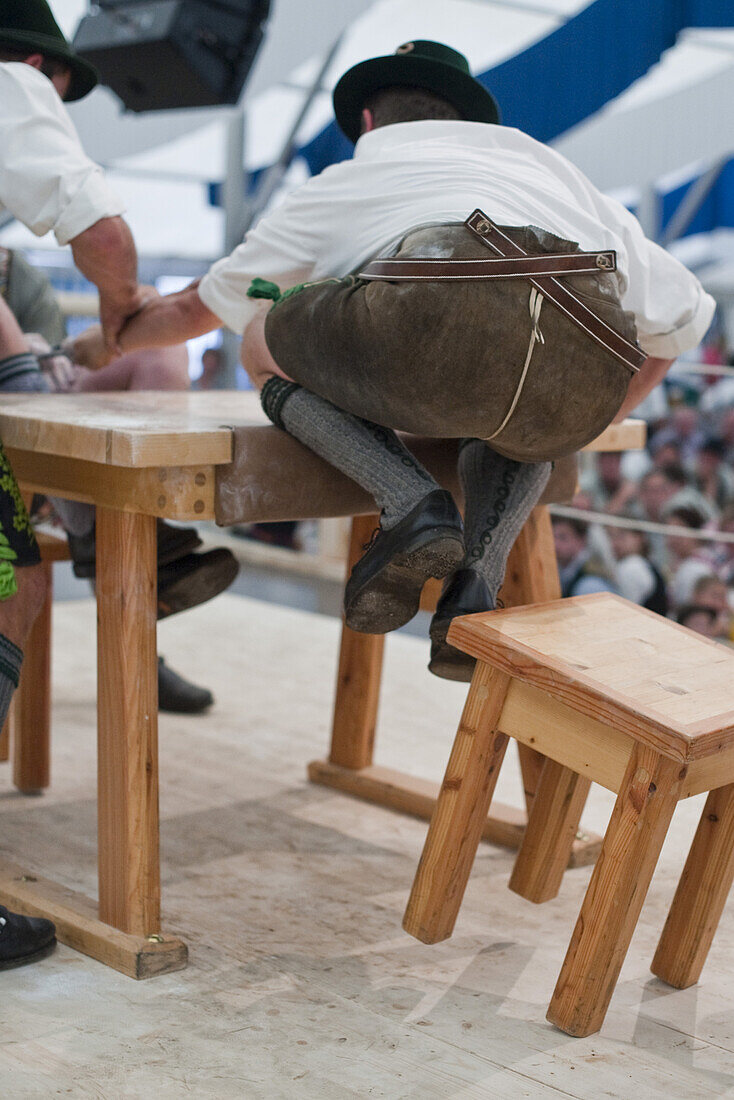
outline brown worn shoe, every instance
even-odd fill
[[[412,619],[419,609],[421,591],[427,579],[444,577],[456,567],[465,555],[461,519],[451,494],[444,490],[433,490],[396,526],[386,531],[379,529],[364,555],[355,565],[346,586],[344,603],[346,626],[355,631],[378,634],[395,630]]]
[[[206,602],[222,592],[232,584],[238,573],[239,563],[231,552],[221,547],[201,554],[189,554],[158,570],[158,620]]]

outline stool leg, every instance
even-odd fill
[[[372,763],[381,681],[385,636],[354,632],[343,624],[335,699],[329,762],[350,769],[362,769]],[[379,521],[379,515],[355,516],[352,523],[348,565],[349,571],[363,553],[363,549]]]
[[[710,792],[652,964],[652,973],[676,988],[685,988],[697,982],[704,964],[723,910],[734,876],[734,784]]]
[[[510,682],[510,676],[478,661],[415,879],[403,922],[406,931],[426,943],[434,943],[449,937],[453,930],[487,815],[508,740],[497,728]]]
[[[540,504],[531,512],[510,553],[505,580],[500,596],[506,607],[520,606],[560,599],[561,593],[550,514],[546,506]],[[541,753],[519,742],[518,748],[527,812],[530,813],[545,759]]]
[[[158,799],[156,613],[156,518],[98,507],[96,520],[98,632],[98,828],[99,914],[102,921],[136,935],[148,935],[160,931],[160,889]]]
[[[10,720],[13,750],[13,781],[17,789],[27,794],[38,793],[50,784],[51,662],[52,565],[46,561],[43,566],[47,581],[47,593],[42,607],[34,623],[25,645],[23,665],[18,689],[14,697]]]
[[[547,757],[529,815],[522,844],[509,883],[510,889],[532,902],[539,903],[552,899],[558,894],[591,784],[589,780]]]
[[[580,1037],[594,1033],[601,1027],[649,885],[676,803],[683,769],[681,764],[662,757],[649,747],[636,744],[632,752],[605,837],[546,1017],[566,1033]]]

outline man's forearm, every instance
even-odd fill
[[[150,347],[157,347],[180,343],[221,327],[222,321],[205,306],[198,294],[196,282],[179,292],[152,300],[127,322],[120,334],[119,345],[124,352]]]
[[[137,254],[132,235],[125,221],[120,216],[102,219],[81,233],[70,242],[75,264],[82,273],[98,287],[101,298],[113,304],[124,314],[133,312],[138,307]]]
[[[625,419],[663,379],[675,360],[671,360],[648,357],[642,365],[640,369],[632,378],[624,401],[618,413],[614,419],[614,423],[618,423]]]
[[[26,341],[21,329],[14,315],[4,300],[0,296],[0,360],[13,356],[25,353],[27,349]]]

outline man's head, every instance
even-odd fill
[[[397,122],[415,121],[428,118],[453,119],[491,123],[499,123],[499,112],[495,100],[483,86],[471,76],[467,59],[460,53],[443,44],[424,40],[417,40],[401,45],[394,54],[364,61],[347,71],[335,86],[333,97],[335,114],[340,127],[349,139],[354,141],[367,130]]]
[[[46,0],[2,0],[0,7],[0,62],[17,62],[26,63],[44,73],[53,83],[62,99],[72,101],[84,97],[98,83],[98,75],[93,66],[75,54],[57,24]]]
[[[366,101],[361,114],[361,134],[377,128],[396,123],[433,119],[460,120],[462,117],[458,109],[442,97],[418,87],[414,88],[397,86],[381,89],[375,93]]]
[[[647,518],[656,521],[660,520],[664,506],[669,500],[687,484],[687,478],[684,470],[677,466],[670,465],[660,469],[655,468],[651,470],[641,479],[639,487],[639,498]]]
[[[558,517],[553,520],[553,530],[555,550],[558,563],[562,568],[566,567],[586,549],[588,526],[584,521],[572,518]]]

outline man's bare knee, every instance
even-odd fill
[[[42,607],[48,591],[48,580],[47,571],[43,564],[31,566],[15,568],[17,593],[0,603],[0,632],[22,649],[33,624]]]

